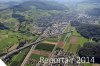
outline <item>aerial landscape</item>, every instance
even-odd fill
[[[100,66],[100,0],[0,0],[0,63],[2,59],[6,66]],[[0,66],[5,66],[1,64],[0,64]]]

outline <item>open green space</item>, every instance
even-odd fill
[[[65,50],[63,51],[67,51],[68,50],[70,45],[69,44],[68,42],[67,44],[65,44],[63,49]]]
[[[71,46],[69,50],[71,52],[76,53],[78,49],[80,46],[77,44],[71,44]]]
[[[80,44],[82,47],[84,43],[89,41],[90,40],[80,35],[75,28],[76,27],[72,27],[72,36],[76,36],[77,38],[77,43],[75,44]]]
[[[70,42],[69,44],[70,38],[70,36],[66,37],[64,40],[64,44],[65,42],[63,49],[65,50],[63,51],[68,51],[68,50],[70,46]]]
[[[3,39],[8,38],[8,35],[0,35],[0,41],[5,40]]]
[[[74,53],[77,52],[77,51],[79,47],[79,46],[83,46],[84,43],[90,41],[86,38],[85,38],[78,33],[75,27],[71,27],[71,36],[70,37],[65,39],[64,51],[65,49],[65,51],[69,51]],[[71,38],[72,37],[75,36],[76,38],[76,43],[74,44],[70,44],[69,40],[70,42]],[[67,35],[63,35],[62,38],[65,38]],[[63,40],[64,40],[64,39],[63,39]]]
[[[74,36],[81,36],[77,31],[75,27],[71,27],[73,37]]]
[[[0,41],[1,39],[0,44],[0,54],[3,55],[1,54],[6,53],[9,48],[16,44],[20,44],[18,43],[28,40],[29,42],[29,43],[33,41],[35,41],[38,36],[36,35],[33,36],[32,34],[30,39],[30,36],[28,36],[24,34],[17,32],[10,31],[6,30],[0,30],[0,38],[1,36]],[[13,56],[12,57],[8,63],[7,61],[7,65],[10,66],[20,66],[20,65],[27,54],[30,48],[27,48],[21,51],[17,54]],[[31,41],[30,42],[30,40],[31,40]]]
[[[80,33],[78,33],[76,29],[74,28],[76,27],[72,27],[72,36],[76,36],[77,37],[76,42],[76,44],[71,44],[70,47],[69,51],[75,53],[77,53],[77,50],[82,46],[84,46],[82,45],[86,42],[90,42],[88,41],[90,40],[80,35]],[[88,63],[86,63],[82,65],[86,66],[92,66],[92,64]]]
[[[0,43],[0,49],[1,49],[12,46],[13,45],[17,43],[18,41],[18,40],[14,35],[13,37],[9,37],[4,40],[3,39]]]
[[[69,35],[68,32],[64,38],[64,40],[63,40],[65,44],[64,43],[64,48],[63,46],[64,51],[67,51],[69,49],[70,45],[69,40],[70,42],[71,32]]]
[[[38,50],[43,50],[48,51],[52,51],[55,45],[42,43],[38,45],[37,45],[35,49]]]
[[[33,59],[39,60],[40,58],[41,57],[48,58],[45,56],[34,54],[32,54],[31,57]]]
[[[16,55],[11,58],[10,62],[6,63],[9,65],[7,66],[20,66],[20,65],[24,59],[28,52],[30,48],[27,48],[21,51]]]
[[[25,66],[32,66],[30,64],[26,64]]]
[[[62,36],[61,34],[60,41],[64,41],[64,40],[66,36],[66,34],[63,34]]]
[[[49,38],[45,41],[55,42],[58,42],[59,38],[58,40],[58,37],[51,37],[53,38]]]
[[[1,39],[0,44],[0,51],[4,52],[4,51],[9,49],[11,47],[16,44],[20,44],[18,43],[28,40],[30,40],[30,36],[27,36],[20,33],[6,30],[0,30],[0,41]],[[38,36],[31,36],[31,41],[35,41]]]
[[[92,66],[92,64],[90,63],[85,63],[84,66]]]
[[[82,37],[78,37],[77,40],[77,44],[80,44],[82,47],[84,43],[90,41],[86,38]]]

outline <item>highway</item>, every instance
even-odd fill
[[[63,34],[65,33],[60,33],[58,34],[54,34],[51,36],[49,36],[45,38],[39,37],[38,40],[37,40],[34,42],[30,44],[28,44],[18,49],[16,49],[12,51],[1,57],[0,56],[0,60],[1,58],[4,62],[5,60],[6,59],[15,53],[20,51],[28,47],[39,44],[41,42],[46,39],[51,37],[56,36]]]
[[[0,56],[0,60],[1,58],[3,61],[15,53],[20,51],[24,49],[33,45],[39,44],[40,42],[44,40],[45,39],[41,39],[41,40],[31,43],[33,44],[28,44],[23,47],[22,47],[18,49],[16,49],[12,51],[1,57]]]
[[[34,42],[30,44],[24,44],[26,45],[18,49],[16,49],[12,51],[1,57],[0,58],[1,59],[4,61],[9,57],[15,53],[16,53],[26,48],[34,45],[38,45],[39,43],[45,39],[46,39],[47,35],[46,34],[50,28],[49,26],[38,39]]]
[[[35,46],[39,44],[44,40],[51,37],[55,37],[65,33],[66,32],[61,31],[63,30],[61,29],[66,27],[62,24],[59,24],[59,25],[55,27],[52,25],[53,26],[48,26],[44,31],[42,34],[43,35],[39,35],[41,36],[34,42],[29,44],[24,44],[26,45],[18,49],[16,49],[12,51],[1,57],[0,58],[1,59],[6,62],[7,59],[10,59],[8,58],[20,51],[28,47]],[[52,27],[54,28],[58,28],[56,29],[52,29]],[[61,26],[59,29],[58,26]],[[67,26],[67,23],[66,24]],[[56,31],[57,31],[57,32],[56,33]]]

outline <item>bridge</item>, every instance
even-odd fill
[[[58,34],[54,34],[51,36],[45,37],[45,38],[41,36],[34,42],[30,44],[26,44],[26,45],[18,49],[16,49],[12,51],[1,57],[0,58],[1,59],[4,61],[9,57],[15,53],[16,53],[24,49],[34,45],[37,45],[44,40],[51,37],[56,36],[63,34],[65,33],[60,33]]]
[[[53,34],[49,32],[51,26],[49,27],[48,27],[38,39],[34,42],[29,44],[24,44],[26,45],[22,47],[14,50],[1,57],[0,58],[1,59],[4,61],[11,56],[20,51],[24,49],[32,46],[37,45],[43,41],[44,40],[51,37],[58,36],[65,33],[66,32],[62,32],[54,34]]]

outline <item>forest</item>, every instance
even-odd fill
[[[78,52],[79,56],[82,57],[90,57],[90,58],[94,57],[95,64],[96,63],[100,63],[99,59],[100,61],[100,43],[92,42],[88,42],[84,44],[83,47],[80,48]]]
[[[78,32],[83,36],[86,38],[91,39],[97,42],[99,42],[100,40],[100,25],[90,24],[86,24],[80,23],[76,21],[74,21],[73,23],[72,21],[72,26],[75,26],[77,30],[77,32]]]

